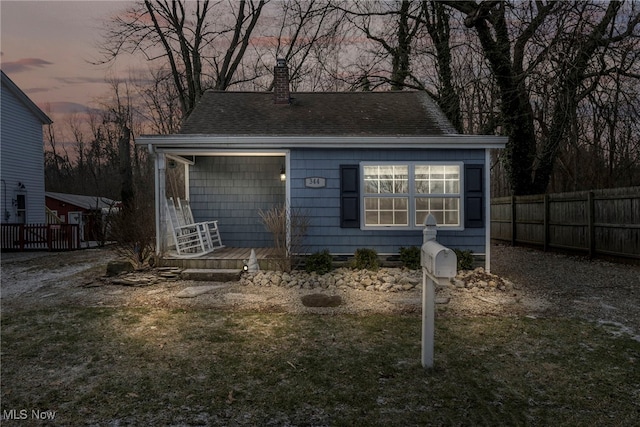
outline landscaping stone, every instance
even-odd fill
[[[339,268],[323,275],[295,270],[289,273],[284,273],[276,271],[263,271],[243,274],[239,282],[243,285],[253,285],[267,287],[280,287],[309,290],[318,289],[354,289],[373,292],[395,292],[410,291],[422,288],[422,271],[403,268],[384,268],[377,271],[359,270],[354,270],[347,268]],[[454,288],[471,290],[475,288],[499,292],[513,290],[513,284],[497,276],[486,272],[481,268],[461,272],[449,282],[438,283],[438,289]]]
[[[116,261],[111,261],[107,264],[106,271],[106,276],[111,277],[127,272],[131,272],[134,271],[134,266],[129,261],[123,260],[114,260]]]

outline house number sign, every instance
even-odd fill
[[[305,178],[305,187],[310,188],[322,188],[326,186],[326,179],[323,177],[309,177]]]

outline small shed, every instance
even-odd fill
[[[352,255],[357,248],[373,248],[380,254],[398,254],[400,247],[421,246],[425,217],[430,213],[437,218],[439,241],[449,247],[470,250],[476,255],[484,256],[489,266],[490,150],[504,148],[507,138],[493,135],[459,135],[432,99],[423,91],[365,92],[290,92],[287,65],[280,60],[274,69],[276,82],[274,93],[206,91],[178,134],[137,137],[136,143],[147,147],[155,155],[157,242],[166,242],[165,202],[173,183],[167,183],[166,169],[184,168],[184,190],[196,221],[216,219],[225,246],[245,248],[270,247],[273,239],[262,223],[259,213],[279,204],[306,212],[310,223],[304,245],[307,254],[327,249],[334,255]],[[162,255],[168,248],[160,243],[157,252]]]
[[[52,192],[45,192],[47,209],[57,218],[60,223],[69,224],[78,224],[80,227],[80,239],[83,241],[100,241],[104,239],[105,227],[107,216],[115,212],[119,209],[119,202],[106,197],[81,195]]]

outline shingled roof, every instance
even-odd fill
[[[426,93],[414,91],[374,92],[307,92],[291,93],[291,104],[279,105],[274,104],[274,94],[269,92],[246,92],[206,91],[192,113],[182,126],[180,134],[216,135],[221,136],[296,136],[300,135],[311,136],[405,136],[432,136],[456,134],[455,130],[435,103]]]

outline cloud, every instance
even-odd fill
[[[25,93],[26,92],[29,94],[42,93],[51,91],[54,88],[48,87],[31,87],[33,88],[29,88],[25,89]]]
[[[45,112],[49,112],[57,114],[66,114],[85,113],[91,110],[88,107],[82,104],[71,102],[50,102],[40,106]]]
[[[54,64],[41,58],[24,58],[13,62],[2,62],[2,69],[7,73],[16,73],[20,72],[27,71],[33,68],[39,68],[43,67]]]
[[[105,83],[105,77],[79,76],[71,76],[69,77],[57,77],[56,80],[64,84],[69,85],[82,84],[91,83],[89,84],[98,83]]]

